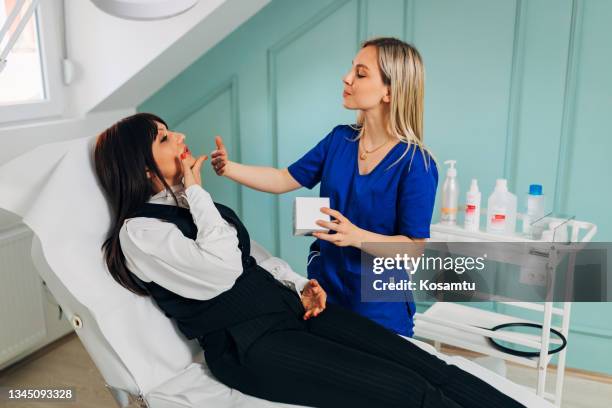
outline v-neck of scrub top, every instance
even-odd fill
[[[349,194],[351,201],[357,197],[361,196],[369,192],[378,195],[377,189],[372,189],[373,185],[380,181],[381,177],[388,168],[390,163],[397,160],[397,155],[398,145],[402,145],[402,143],[396,143],[376,166],[367,174],[360,174],[359,169],[359,152],[358,141],[353,142],[353,154],[352,154],[354,162],[353,166],[354,172],[354,176],[350,187]]]
[[[360,173],[358,163],[359,165],[359,142],[355,140],[354,145],[354,155],[356,170],[356,175],[359,177],[367,177],[373,174],[388,158],[399,144],[401,144],[400,142],[396,142],[396,143],[386,154],[382,159],[369,173],[363,174]]]
[[[360,174],[358,165],[359,155],[358,141],[352,142],[353,178],[349,184],[345,204],[345,208],[341,208],[340,211],[357,225],[363,227],[365,220],[361,219],[365,214],[368,218],[373,215],[368,213],[360,210],[367,195],[369,199],[373,199],[378,196],[382,198],[381,193],[387,189],[377,185],[384,177],[385,171],[393,161],[397,160],[399,143],[393,146],[376,166],[368,174]],[[350,269],[355,271],[355,265],[349,266],[356,260],[356,256],[360,251],[354,248],[339,248],[342,254],[352,253],[352,257],[343,256],[344,269]],[[385,231],[385,233],[390,235],[391,231]],[[371,210],[374,207],[368,206]],[[367,225],[366,229],[371,230]],[[373,232],[382,233],[376,230]]]

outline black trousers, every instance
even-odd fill
[[[207,362],[213,374],[223,383],[246,394],[277,402],[325,408],[394,407],[458,408],[485,407],[520,407],[524,406],[476,377],[437,358],[374,322],[339,306],[328,305],[325,311],[315,318],[303,322],[300,316],[292,314],[276,328],[268,332],[251,345],[241,361],[231,346],[216,359]]]

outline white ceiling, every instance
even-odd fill
[[[77,68],[74,81],[67,89],[67,116],[82,116],[89,112],[131,108],[136,107],[267,4],[271,0],[202,0],[195,6],[183,14],[165,20],[139,21],[120,19],[102,12],[91,1],[67,0],[65,14],[67,37],[67,55]]]

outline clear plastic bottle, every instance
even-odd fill
[[[479,229],[481,208],[481,194],[478,188],[477,180],[472,178],[470,189],[466,194],[466,205],[464,217],[464,226],[465,230],[470,231],[478,231]]]
[[[517,200],[516,196],[508,191],[506,179],[497,179],[495,189],[488,199],[487,208],[487,232],[499,234],[512,235],[515,230],[517,205]]]
[[[441,224],[450,225],[456,225],[458,205],[459,189],[457,178],[457,171],[455,167],[456,161],[454,160],[448,160],[443,163],[449,165],[446,178],[443,185],[442,192],[441,215],[441,219],[440,217]]]

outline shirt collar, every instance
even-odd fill
[[[164,189],[154,195],[150,196],[149,203],[170,204],[170,203],[174,204],[174,201],[172,195],[168,189]],[[179,204],[181,204],[181,201],[187,201],[180,198],[185,198],[185,189],[183,183],[171,186],[170,188],[175,194],[179,200]]]

